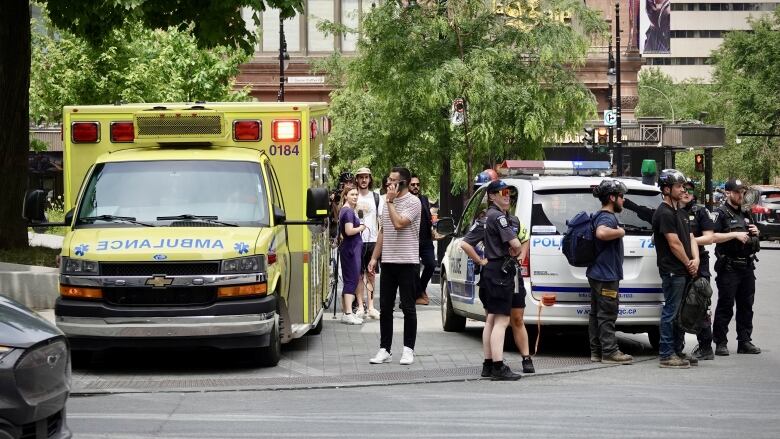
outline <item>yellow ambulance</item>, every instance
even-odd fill
[[[162,346],[202,346],[245,349],[258,365],[274,366],[280,359],[281,344],[308,333],[319,333],[323,323],[323,303],[328,290],[330,248],[327,233],[328,196],[327,185],[327,140],[331,124],[325,103],[201,103],[131,104],[65,107],[63,124],[66,225],[70,228],[63,242],[60,265],[60,293],[55,310],[57,326],[67,335],[74,351],[88,352],[113,347]],[[28,220],[43,219],[39,194],[28,194],[24,210]]]

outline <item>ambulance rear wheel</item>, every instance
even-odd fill
[[[307,332],[307,335],[317,335],[321,333],[323,328],[324,314],[320,317],[319,321],[316,326],[315,326]]]
[[[447,332],[461,332],[465,329],[466,319],[465,317],[455,314],[451,301],[448,285],[446,278],[446,274],[443,271],[440,277],[441,303],[441,312],[443,329]]]
[[[275,367],[279,362],[281,358],[281,341],[279,327],[279,319],[276,318],[270,334],[269,346],[254,350],[253,361],[257,366],[264,367]]]

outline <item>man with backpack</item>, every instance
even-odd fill
[[[374,295],[375,275],[366,269],[371,258],[376,244],[379,228],[378,214],[380,197],[373,189],[373,179],[370,168],[362,167],[355,173],[355,178],[359,192],[356,209],[366,228],[361,234],[363,245],[362,250],[361,279],[358,283],[356,294],[362,298],[365,289],[367,307],[365,311],[361,309],[357,311],[356,316],[362,319],[365,315],[372,319],[379,319],[380,313],[374,308]]]
[[[593,215],[592,220],[597,254],[594,262],[587,267],[586,274],[591,290],[591,308],[589,316],[589,335],[591,354],[591,361],[612,364],[632,364],[633,357],[619,350],[615,333],[615,323],[618,315],[619,303],[619,284],[623,277],[624,248],[622,239],[625,235],[625,229],[620,228],[616,214],[622,212],[624,199],[627,189],[623,183],[617,180],[605,179],[593,191],[593,195],[601,201],[602,209]]]
[[[698,247],[690,230],[687,213],[682,209],[685,190],[686,178],[682,173],[674,169],[663,169],[660,174],[658,182],[664,199],[653,215],[653,237],[657,255],[657,264],[661,278],[665,302],[662,310],[660,322],[660,358],[659,367],[665,368],[686,369],[693,365],[698,364],[698,360],[683,354],[684,333],[676,323],[677,314],[690,279],[699,272],[699,260]]]

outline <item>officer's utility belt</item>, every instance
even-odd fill
[[[733,257],[722,255],[718,258],[719,260],[717,261],[727,267],[734,269],[742,269],[753,268],[753,258],[743,257]]]

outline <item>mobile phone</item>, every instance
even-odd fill
[[[407,187],[407,181],[405,180],[401,180],[397,182],[397,184],[396,188],[399,193]]]

